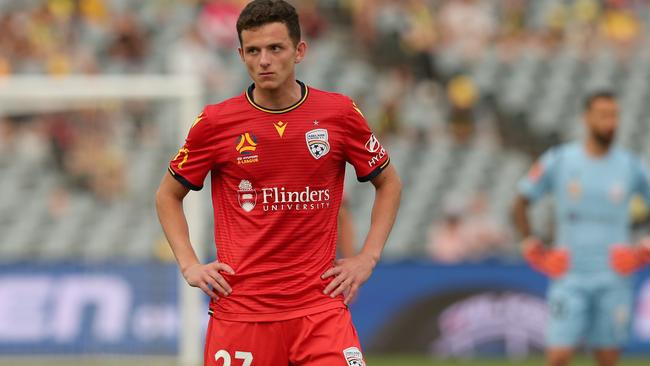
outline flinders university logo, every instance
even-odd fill
[[[327,154],[330,150],[330,146],[328,140],[328,131],[325,129],[313,129],[315,130],[308,131],[305,135],[307,145],[310,153],[315,159],[319,159]]]
[[[257,192],[253,188],[251,182],[247,180],[242,180],[239,185],[238,194],[238,201],[240,206],[244,211],[249,212],[253,210],[256,205],[257,201]]]

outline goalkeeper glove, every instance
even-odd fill
[[[650,263],[650,239],[647,238],[641,241],[640,245],[634,246],[630,246],[618,244],[613,246],[610,251],[610,264],[612,269],[622,276],[628,276]]]
[[[524,241],[523,252],[523,256],[532,268],[542,273],[551,278],[556,279],[563,276],[569,268],[570,260],[570,256],[568,250],[555,248],[546,248],[540,240],[533,238],[529,238]]]

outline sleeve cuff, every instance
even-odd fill
[[[389,158],[382,164],[376,168],[369,174],[365,176],[359,177],[357,177],[358,181],[361,182],[366,182],[371,180],[378,176],[390,163],[390,158]]]
[[[171,175],[180,183],[187,188],[194,191],[198,191],[202,189],[204,187],[202,186],[198,186],[194,185],[191,183],[185,178],[179,174],[174,171],[171,167],[168,167],[168,170]]]

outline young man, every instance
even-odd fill
[[[300,37],[298,16],[292,6],[281,0],[256,0],[247,5],[238,18],[237,29],[241,44],[239,53],[254,83],[241,95],[215,105],[206,106],[190,130],[185,144],[172,161],[157,193],[157,208],[160,221],[185,279],[212,297],[205,351],[205,365],[315,366],[364,365],[359,342],[346,305],[370,275],[379,258],[394,221],[399,203],[401,184],[385,150],[369,129],[361,112],[349,98],[309,87],[295,79],[295,65],[304,58],[307,47]],[[338,216],[346,161],[354,165],[359,180],[372,182],[376,189],[370,230],[359,255],[335,261]],[[217,262],[200,264],[191,245],[181,203],[189,189],[200,190],[207,172],[211,172],[212,198],[214,209]]]
[[[584,118],[588,133],[585,140],[566,144],[551,149],[542,156],[519,185],[519,195],[514,206],[514,214],[518,229],[524,238],[523,247],[524,256],[530,265],[553,279],[548,294],[550,321],[547,337],[547,364],[551,366],[568,365],[575,349],[583,342],[593,349],[599,366],[615,366],[619,358],[619,350],[626,338],[631,309],[632,295],[630,275],[650,260],[647,238],[631,246],[629,207],[630,199],[636,194],[642,194],[650,203],[650,177],[639,159],[631,153],[613,145],[618,122],[618,104],[614,95],[608,92],[597,92],[586,98]],[[529,203],[537,200],[546,194],[550,194],[555,198],[556,244],[554,248],[546,248],[540,240],[532,235],[527,214]]]

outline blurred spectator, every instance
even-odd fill
[[[450,200],[445,204],[443,218],[439,223],[434,224],[430,230],[427,251],[433,260],[444,263],[459,263],[471,256],[469,243],[469,239],[463,227],[463,213],[464,209],[461,202]]]
[[[108,50],[111,71],[123,73],[144,72],[146,64],[148,52],[150,47],[148,36],[134,16],[126,14],[113,19],[112,36]]]
[[[492,218],[487,209],[487,201],[481,193],[474,195],[468,205],[462,196],[450,195],[444,207],[444,216],[441,222],[433,224],[430,230],[427,251],[433,260],[445,263],[455,263],[479,260],[499,255],[503,252],[510,238],[505,227]]]
[[[426,0],[409,0],[406,5],[408,21],[408,26],[402,33],[401,37],[402,43],[412,69],[414,73],[414,77],[419,80],[435,78],[435,73],[433,55],[434,50],[438,36],[435,30],[435,21],[433,12]]]
[[[239,14],[246,2],[234,0],[217,0],[215,1],[209,1],[203,8],[198,20],[199,28],[203,34],[204,38],[216,49],[235,49],[239,43],[236,28],[236,24]]]
[[[447,95],[450,107],[449,120],[451,135],[460,143],[467,143],[474,133],[475,127],[475,106],[478,96],[478,91],[472,79],[464,75],[458,75],[449,81],[447,88]]]
[[[637,44],[640,38],[642,27],[640,22],[629,6],[626,1],[608,0],[606,3],[603,15],[600,24],[600,30],[607,43],[615,48],[620,52],[627,54],[631,51],[633,46]]]
[[[296,7],[300,17],[301,25],[301,34],[307,39],[316,39],[321,37],[326,30],[328,25],[324,16],[320,13],[317,0],[304,0],[297,3]]]
[[[463,57],[467,61],[475,61],[483,52],[496,33],[496,22],[491,8],[486,2],[475,0],[446,0],[442,6],[438,17],[438,21],[440,26],[440,35],[443,46],[456,49]]]
[[[223,62],[214,51],[210,49],[208,44],[196,26],[191,26],[185,33],[173,46],[169,48],[168,56],[168,61],[169,69],[172,73],[184,75],[193,75],[198,77],[205,82],[206,86],[209,90],[215,90],[228,80],[228,74],[214,71],[224,69]]]

